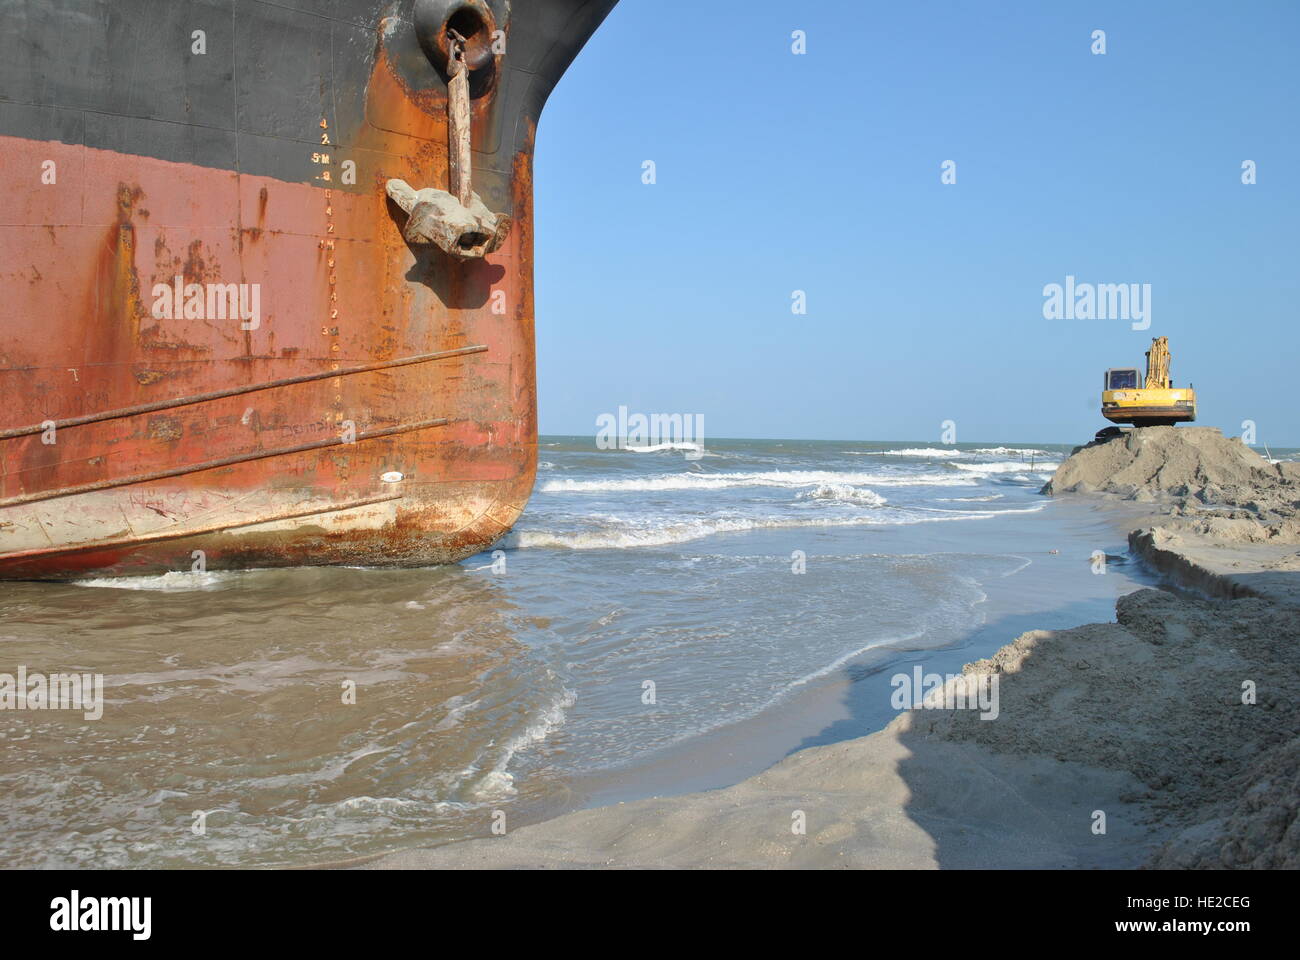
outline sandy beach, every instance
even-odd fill
[[[1132,553],[1175,589],[1141,589],[1118,599],[1115,622],[1024,633],[944,686],[945,695],[974,678],[998,678],[998,715],[987,720],[975,709],[907,709],[876,734],[795,752],[765,772],[723,789],[584,810],[487,838],[395,853],[360,864],[363,868],[629,868],[790,867],[901,868],[1296,867],[1300,862],[1296,809],[1300,788],[1300,542],[1296,522],[1300,477],[1295,464],[1273,464],[1211,428],[1154,428],[1079,450],[1057,471],[1045,494],[1144,503],[1150,513],[1128,536]]]

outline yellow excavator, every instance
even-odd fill
[[[1151,349],[1146,352],[1146,379],[1140,387],[1136,368],[1116,368],[1106,370],[1102,397],[1101,414],[1114,423],[1138,427],[1173,424],[1196,421],[1196,395],[1192,388],[1174,388],[1170,375],[1170,355],[1167,337],[1153,338]],[[1107,428],[1112,433],[1116,428]]]

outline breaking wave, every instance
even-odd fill
[[[865,456],[885,456],[942,459],[946,460],[970,456],[987,457],[993,456],[1008,457],[1017,456],[1022,457],[1047,458],[1059,456],[1061,454],[1034,448],[993,447],[964,450],[951,447],[943,448],[924,447],[866,451],[844,451],[850,455]]]
[[[928,516],[904,511],[890,512],[884,517],[876,513],[839,517],[820,517],[703,518],[650,525],[633,526],[613,518],[601,518],[606,525],[598,529],[578,531],[517,530],[506,537],[500,544],[507,548],[615,549],[662,546],[702,539],[716,534],[768,529],[814,527],[886,526],[968,519],[988,519],[1000,513],[1019,511],[949,511],[946,516]]]
[[[841,483],[822,483],[812,490],[800,493],[797,499],[836,501],[876,507],[886,504],[886,499],[868,488]]]
[[[645,492],[679,490],[701,490],[751,486],[793,488],[816,486],[827,484],[913,486],[951,486],[974,485],[978,480],[947,473],[913,474],[880,474],[844,472],[791,470],[744,473],[680,473],[666,476],[589,480],[558,479],[546,481],[538,488],[543,492]]]
[[[981,475],[988,475],[1008,473],[1029,473],[1028,464],[1020,461],[1004,461],[980,464],[971,464],[955,463],[949,464],[957,469]],[[1032,472],[1040,472],[1047,473],[1054,472],[1059,465],[1059,462],[1042,462],[1033,464]]]
[[[619,448],[629,452],[644,453],[667,451],[704,451],[701,444],[690,442],[664,442],[656,444],[643,446],[624,446]]]
[[[932,458],[944,458],[961,455],[962,451],[952,449],[920,448],[904,448],[906,449],[853,452],[859,455],[873,455]]]
[[[1059,453],[1032,448],[991,447],[993,448],[976,448],[969,452],[987,455],[1007,456],[1018,455],[1042,458],[1059,456]]]

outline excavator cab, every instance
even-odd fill
[[[1146,353],[1147,363],[1145,380],[1139,381],[1137,368],[1113,368],[1105,372],[1101,411],[1103,417],[1115,423],[1138,427],[1193,422],[1196,418],[1196,395],[1191,388],[1174,388],[1170,373],[1170,356],[1167,337],[1153,338],[1151,349]]]
[[[1138,379],[1139,374],[1137,368],[1120,368],[1107,370],[1105,375],[1103,391],[1118,390],[1131,390],[1138,389],[1139,384]]]

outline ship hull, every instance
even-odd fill
[[[249,0],[198,3],[178,20],[169,3],[72,0],[55,10],[14,2],[1,4],[8,46],[39,49],[79,26],[84,58],[102,64],[100,78],[31,76],[57,67],[8,60],[0,109],[0,165],[19,181],[0,198],[0,288],[6,311],[0,333],[0,578],[60,578],[287,565],[422,565],[455,561],[489,546],[509,530],[527,503],[536,467],[536,401],[533,334],[531,161],[535,124],[546,95],[613,2],[455,3],[299,2],[300,10]],[[473,187],[491,208],[512,218],[504,244],[483,259],[461,260],[403,238],[404,215],[384,193],[389,179],[447,189],[446,79],[423,45],[420,17],[467,6],[504,42],[473,74]],[[118,48],[121,36],[151,17],[191,53]],[[206,23],[206,53],[194,53],[194,26]]]

